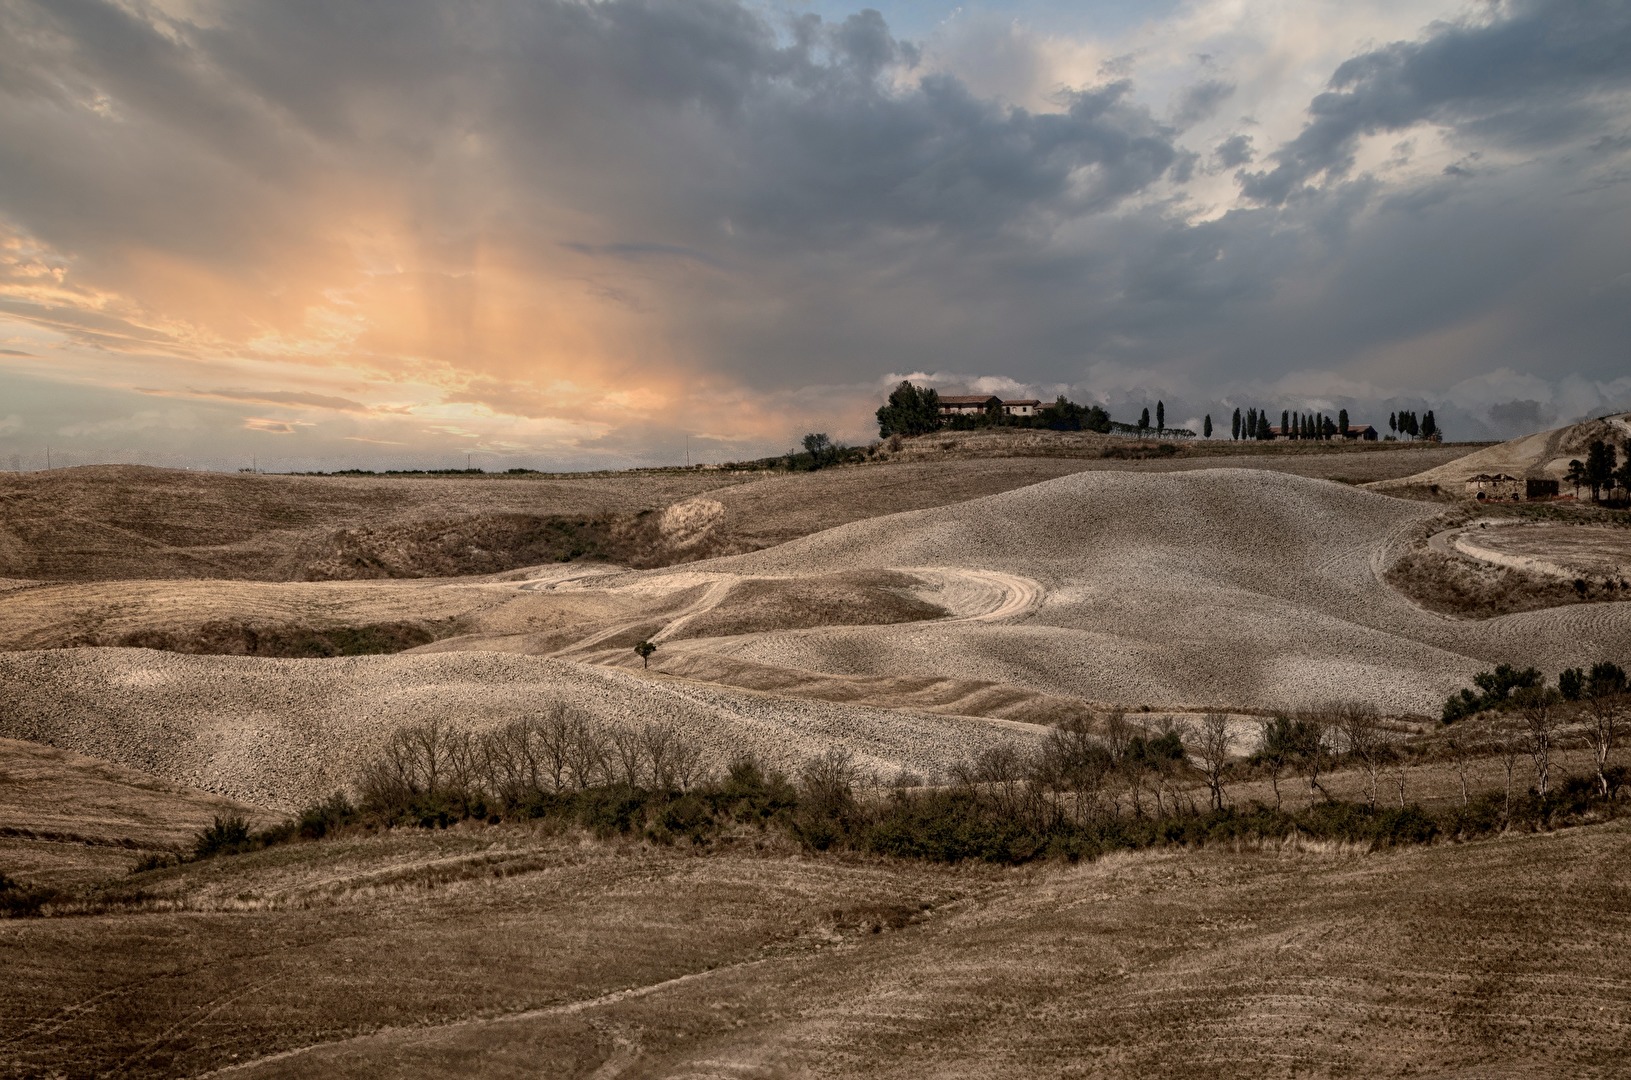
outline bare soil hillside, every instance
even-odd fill
[[[357,769],[401,725],[432,719],[480,730],[544,711],[552,702],[568,702],[601,727],[647,722],[671,722],[702,747],[708,764],[718,770],[744,750],[790,772],[833,744],[850,747],[863,767],[891,775],[904,768],[927,775],[992,745],[1039,738],[1040,730],[984,720],[780,697],[539,657],[482,652],[295,660],[180,655],[135,649],[75,649],[0,654],[0,680],[11,706],[0,714],[0,737],[24,739],[92,755],[243,801],[291,812],[353,783]]]
[[[220,1068],[241,1077],[802,1076],[923,1078],[992,1076],[1614,1076],[1623,1071],[1631,997],[1621,961],[1631,947],[1631,832],[1620,823],[1367,855],[1338,850],[1170,851],[1008,872],[782,854],[744,839],[706,852],[589,843],[507,827],[393,834],[286,847],[141,875],[149,900],[94,916],[0,921],[7,977],[0,989],[0,1067],[19,1075],[191,1076]]]
[[[1091,468],[1168,470],[1234,460],[1190,457],[1147,461],[1013,456],[980,450],[944,460],[879,462],[803,474],[682,470],[573,475],[315,477],[221,474],[127,466],[100,466],[0,476],[0,578],[66,581],[199,578],[284,581],[484,575],[554,561],[598,560],[636,566],[658,566],[768,546],[861,518],[955,503]],[[1411,473],[1466,449],[1435,448],[1366,453],[1342,452],[1242,456],[1242,465],[1357,481]]]
[[[284,580],[487,572],[541,561],[539,551],[557,557],[604,535],[607,519],[657,510],[687,497],[739,482],[746,476],[721,472],[632,472],[608,476],[318,477],[219,474],[130,466],[97,466],[0,476],[0,576],[34,579],[229,578]],[[527,561],[495,566],[492,552],[522,545]],[[563,526],[575,522],[589,535],[574,538]]]
[[[663,668],[695,653],[821,676],[940,678],[1006,684],[1043,694],[1161,709],[1216,706],[1286,708],[1339,696],[1367,700],[1389,713],[1436,713],[1445,696],[1494,663],[1536,664],[1549,671],[1631,652],[1631,605],[1600,602],[1471,622],[1430,615],[1382,579],[1413,531],[1436,519],[1438,508],[1322,481],[1252,470],[1219,470],[1153,475],[1089,471],[951,507],[858,522],[764,551],[695,564],[691,573],[771,576],[886,567],[923,576],[938,568],[942,591],[922,594],[955,613],[960,605],[950,591],[981,583],[1028,597],[1000,615],[878,627],[842,627],[674,642],[654,661]],[[617,590],[657,584],[665,570],[594,578],[584,588]],[[628,663],[622,652],[607,652],[600,660]]]

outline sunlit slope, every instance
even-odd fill
[[[1393,711],[1435,711],[1444,696],[1480,667],[1503,660],[1553,667],[1631,650],[1631,605],[1595,605],[1535,612],[1480,623],[1456,622],[1421,611],[1379,578],[1403,536],[1437,509],[1326,481],[1246,470],[1217,470],[1176,474],[1083,473],[951,507],[859,522],[760,552],[699,564],[699,569],[748,574],[822,573],[837,567],[953,568],[1006,574],[1038,583],[1042,596],[1023,611],[998,619],[763,634],[675,644],[675,650],[704,650],[757,663],[854,675],[933,675],[1010,682],[1047,692],[1130,705],[1210,704],[1272,707],[1342,696],[1366,699]]]
[[[669,722],[699,744],[713,768],[720,768],[738,753],[751,751],[789,772],[835,743],[853,748],[861,765],[891,774],[901,767],[927,773],[999,741],[1036,736],[1013,725],[811,701],[775,699],[729,688],[639,678],[631,673],[548,658],[478,652],[301,660],[179,655],[140,649],[81,649],[0,654],[0,680],[11,706],[0,714],[0,736],[46,743],[144,770],[166,779],[287,811],[351,783],[359,767],[403,724],[432,720],[478,731],[542,712],[555,702],[567,702],[599,726]]]

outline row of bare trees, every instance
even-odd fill
[[[1026,776],[1042,791],[1067,794],[1080,812],[1118,808],[1124,799],[1138,817],[1151,795],[1158,818],[1194,799],[1193,790],[1204,787],[1211,809],[1224,809],[1229,779],[1246,771],[1269,779],[1276,809],[1282,808],[1281,778],[1290,772],[1304,779],[1309,803],[1330,799],[1325,777],[1342,766],[1360,772],[1365,805],[1375,810],[1385,785],[1401,810],[1407,804],[1410,773],[1419,759],[1409,751],[1407,731],[1389,722],[1374,707],[1361,702],[1335,701],[1259,721],[1257,750],[1244,760],[1235,756],[1238,739],[1226,714],[1212,711],[1194,721],[1162,716],[1151,728],[1138,725],[1119,712],[1110,713],[1096,726],[1085,720],[1067,722],[1052,730],[1035,759],[1026,763],[1015,749],[989,751],[953,777],[1012,801],[1016,776]],[[1612,693],[1567,700],[1555,690],[1537,687],[1515,693],[1511,710],[1494,718],[1490,736],[1480,741],[1463,737],[1448,743],[1448,752],[1459,773],[1463,806],[1470,802],[1468,770],[1475,759],[1494,757],[1505,765],[1507,809],[1509,813],[1517,762],[1526,757],[1533,767],[1535,792],[1544,800],[1555,788],[1556,755],[1564,745],[1578,744],[1590,751],[1599,795],[1606,798],[1613,792],[1611,760],[1620,734],[1631,719],[1631,693]]]
[[[668,722],[600,727],[571,706],[556,702],[537,716],[522,717],[492,731],[476,733],[433,718],[394,731],[379,753],[363,767],[357,787],[365,804],[382,808],[443,803],[466,815],[476,803],[518,808],[557,794],[616,784],[643,790],[683,791],[705,779],[701,748]]]
[[[1112,712],[1096,722],[1088,717],[1071,718],[1052,728],[1039,747],[1027,751],[1010,744],[991,747],[950,770],[953,786],[976,792],[1002,810],[1027,816],[1063,815],[1078,821],[1128,810],[1137,818],[1151,811],[1158,819],[1195,808],[1196,779],[1204,780],[1213,808],[1223,808],[1226,769],[1233,741],[1225,713],[1209,713],[1196,723],[1164,715],[1147,727],[1129,720],[1123,712]]]

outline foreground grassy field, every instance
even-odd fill
[[[185,1076],[231,1067],[233,1076],[988,1076],[1616,1075],[1631,1041],[1631,986],[1621,962],[1631,946],[1631,829],[1619,822],[1558,832],[1372,854],[1289,845],[1270,850],[1149,853],[1007,871],[799,855],[746,835],[705,852],[599,842],[505,826],[317,842],[151,873],[138,880],[152,898],[126,913],[0,922],[0,1069],[15,1075]]]

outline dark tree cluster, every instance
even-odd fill
[[[937,430],[942,422],[937,391],[932,388],[920,388],[904,379],[891,393],[886,404],[878,409],[876,416],[879,424],[880,437],[887,438],[897,435],[907,437],[921,435]]]
[[[1413,438],[1431,439],[1440,433],[1433,410],[1427,410],[1425,414],[1419,417],[1416,412],[1402,410],[1389,415],[1389,430],[1398,435],[1403,435]]]
[[[1616,487],[1631,497],[1631,442],[1627,443],[1624,463],[1620,462],[1618,450],[1613,443],[1599,439],[1590,442],[1585,462],[1578,459],[1571,460],[1565,478],[1577,491],[1582,486],[1590,487],[1593,501],[1602,501],[1606,496],[1611,498]]]

